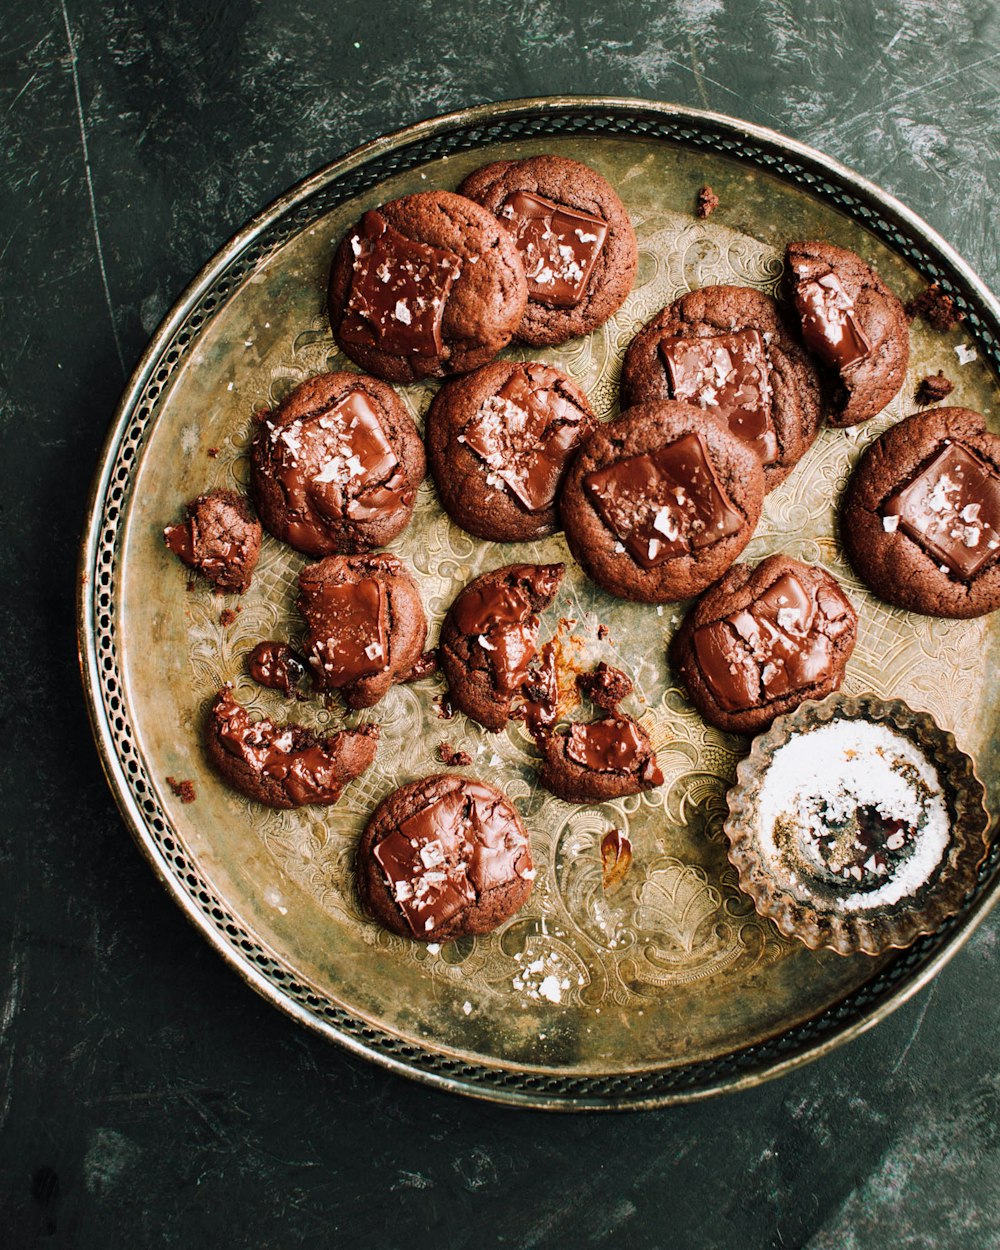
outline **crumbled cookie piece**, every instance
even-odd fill
[[[630,678],[622,671],[602,661],[593,672],[577,674],[576,683],[579,689],[592,703],[606,711],[612,711],[632,692],[633,684]]]
[[[953,299],[943,291],[938,283],[932,283],[926,290],[906,303],[903,308],[910,321],[919,316],[934,329],[944,331],[954,328],[962,319],[962,314],[957,311]]]
[[[697,194],[696,217],[703,219],[709,217],[716,209],[720,201],[710,185],[704,185]]]
[[[172,791],[180,800],[182,804],[188,804],[193,803],[196,799],[196,793],[193,781],[189,780],[178,780],[170,776],[165,778]]]
[[[438,746],[437,752],[439,760],[444,764],[451,767],[465,767],[472,764],[472,756],[467,752],[455,749],[449,741],[442,741]]]
[[[937,374],[924,377],[919,384],[915,394],[916,402],[922,405],[934,405],[948,396],[954,389],[954,385],[940,369]]]

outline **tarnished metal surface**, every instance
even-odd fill
[[[651,730],[667,783],[652,794],[584,809],[561,803],[535,785],[530,741],[518,725],[492,737],[460,716],[447,723],[434,713],[435,682],[396,688],[367,716],[384,726],[377,763],[333,808],[275,813],[243,800],[212,777],[197,745],[204,702],[227,679],[253,707],[287,716],[290,708],[243,676],[243,656],[260,638],[296,635],[295,578],[305,559],[270,538],[235,623],[221,625],[222,601],[200,585],[187,593],[185,571],[164,551],[160,534],[189,498],[213,486],[244,483],[251,417],[314,372],[343,366],[324,315],[325,272],[341,232],[364,208],[411,190],[454,186],[467,171],[489,160],[552,150],[593,164],[619,188],[639,232],[641,264],[634,292],[615,318],[595,334],[557,349],[522,354],[559,364],[585,388],[601,418],[613,415],[622,352],[645,318],[687,289],[721,281],[775,289],[785,240],[820,236],[860,251],[905,300],[940,271],[971,312],[964,326],[946,335],[913,325],[910,373],[901,395],[876,419],[853,431],[825,430],[789,480],[768,497],[748,560],[779,550],[824,565],[843,582],[859,612],[861,630],[844,689],[902,698],[953,730],[986,779],[990,810],[1000,810],[989,658],[997,653],[997,628],[990,618],[959,623],[912,616],[877,603],[844,565],[836,535],[836,504],[852,465],[872,437],[911,410],[916,381],[940,368],[957,383],[951,401],[995,415],[997,386],[988,358],[997,319],[988,297],[931,234],[866,186],[778,138],[712,117],[630,102],[548,102],[477,110],[382,141],[310,180],[236,238],[187,293],[149,349],[108,445],[84,558],[89,580],[80,609],[85,673],[108,775],[141,843],[186,911],[253,985],[300,1018],[374,1057],[446,1084],[498,1098],[561,1105],[629,1105],[689,1097],[763,1077],[834,1044],[898,1003],[956,948],[963,925],[900,956],[842,958],[785,941],[738,890],[723,838],[724,795],[747,743],[708,728],[681,693],[664,654],[682,608],[624,604],[589,584],[558,537],[517,547],[479,542],[449,523],[425,482],[412,526],[390,547],[414,567],[431,622],[431,639],[453,595],[472,576],[510,560],[567,560],[565,585],[543,623],[543,638],[567,616],[585,657],[610,659],[633,675],[640,696],[629,706]],[[515,798],[531,831],[539,874],[530,904],[498,933],[432,950],[385,933],[363,917],[354,896],[350,857],[371,807],[395,786],[438,768],[434,749],[443,738],[474,756],[470,770]],[[635,859],[622,889],[603,897],[600,840],[611,824],[629,832]],[[708,181],[722,202],[710,221],[693,219],[694,195]],[[427,383],[399,389],[419,424],[434,389]],[[290,710],[310,723],[335,727],[344,717],[315,703]],[[183,807],[164,784],[167,775],[194,779],[198,801]],[[975,345],[978,358],[960,366],[957,345]],[[965,925],[992,900],[984,887]]]

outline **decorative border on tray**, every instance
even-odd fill
[[[390,176],[440,158],[495,143],[554,136],[619,136],[657,140],[729,156],[796,184],[855,218],[951,295],[982,352],[1000,373],[1000,313],[985,288],[929,227],[877,189],[816,153],[771,132],[726,117],[642,101],[551,99],[487,106],[415,126],[369,145],[307,179],[258,216],[202,271],[157,332],[127,391],[107,443],[91,500],[88,534],[83,549],[79,619],[81,660],[93,726],[111,786],[139,844],[184,910],[253,987],[294,1016],[359,1053],[431,1083],[502,1101],[562,1108],[648,1106],[684,1100],[759,1081],[824,1052],[879,1020],[919,987],[971,932],[973,911],[984,914],[997,892],[1000,840],[996,838],[961,911],[933,935],[920,939],[863,986],[813,1019],[763,1043],[704,1062],[609,1076],[575,1076],[474,1063],[411,1043],[355,1017],[295,973],[243,927],[192,862],[159,803],[136,744],[118,661],[115,608],[121,539],[135,469],[167,384],[189,355],[203,326],[249,275],[295,235],[345,201],[372,189]]]

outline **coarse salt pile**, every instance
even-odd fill
[[[872,883],[876,887],[836,897],[837,910],[866,910],[890,905],[915,894],[933,876],[945,853],[950,839],[950,822],[938,772],[910,739],[881,723],[839,719],[800,734],[776,750],[761,787],[759,799],[760,853],[765,862],[783,861],[795,889],[808,892],[809,878],[822,883],[825,893],[854,885],[860,873],[844,881],[829,871],[820,849],[832,830],[848,822],[861,810],[873,811],[886,823],[898,822],[908,830],[906,851]]]

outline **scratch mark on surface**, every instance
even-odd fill
[[[930,1003],[933,998],[937,988],[937,982],[935,981],[926,997],[908,1041],[902,1050],[896,1062],[890,1070],[890,1075],[894,1074],[902,1064],[909,1050],[912,1046],[918,1034],[923,1023]]]
[[[36,79],[39,71],[36,70],[23,85],[11,102],[6,111],[9,113],[14,107],[25,92]]]
[[[96,252],[116,350],[124,380],[127,375],[120,341],[114,316],[114,312],[105,263],[98,221],[95,197],[77,65],[77,55],[65,0],[60,0],[70,58],[70,63],[84,166]]]
[[[692,37],[689,42],[689,47],[693,74],[700,99],[704,108],[708,111],[711,107],[705,85],[705,81],[701,71],[697,48],[694,38]]]
[[[13,1039],[7,1040],[10,1029],[19,1007],[22,985],[20,961],[16,954],[12,958],[10,973],[10,988],[0,1013],[0,1046],[6,1051],[6,1061],[0,1109],[0,1129],[2,1129],[8,1117],[12,1100],[15,1047]]]

